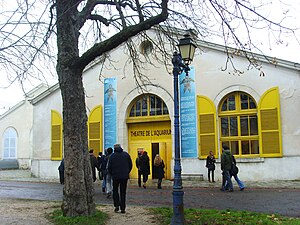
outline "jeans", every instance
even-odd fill
[[[106,186],[106,178],[107,176],[103,174],[102,187],[103,190],[105,190]]]
[[[222,189],[226,190],[227,186],[229,190],[233,190],[233,184],[232,184],[230,172],[226,170],[224,170],[223,173],[223,178]]]
[[[106,193],[108,194],[112,193],[112,189],[113,189],[112,185],[113,183],[111,175],[108,173],[106,176]]]
[[[234,177],[234,178],[238,185],[240,189],[244,189],[245,187],[244,183],[238,178],[237,174],[232,176]]]
[[[126,195],[127,183],[128,179],[113,179],[113,195],[114,207],[120,207],[121,210],[125,210],[126,206]],[[119,191],[120,189],[120,193]]]

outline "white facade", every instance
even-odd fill
[[[197,53],[192,64],[195,68],[196,95],[202,95],[210,98],[218,110],[222,100],[229,93],[239,91],[247,93],[258,103],[265,92],[270,88],[278,87],[280,98],[281,131],[282,143],[282,157],[246,157],[236,158],[240,169],[239,177],[243,180],[291,180],[300,179],[300,120],[298,114],[300,107],[300,68],[298,64],[282,60],[276,60],[272,63],[268,62],[263,56],[256,55],[261,64],[260,70],[249,66],[249,62],[245,58],[235,55],[232,59],[235,67],[244,73],[237,75],[229,63],[226,71],[221,70],[225,68],[226,56],[222,46],[209,43],[199,43],[202,47]],[[58,178],[57,168],[60,161],[51,161],[51,110],[55,110],[62,114],[62,105],[59,87],[55,85],[28,101],[24,101],[21,105],[16,107],[0,117],[0,135],[9,127],[14,127],[18,132],[17,158],[21,167],[29,167],[35,176],[43,178]],[[108,63],[102,69],[102,76],[107,77],[117,77],[117,111],[118,141],[126,151],[129,147],[128,128],[126,121],[132,103],[141,93],[135,83],[131,66],[123,67],[128,60],[122,46],[111,52],[110,56],[116,64],[110,68]],[[147,92],[159,96],[167,105],[171,120],[172,140],[174,144],[173,129],[173,77],[168,73],[163,65],[154,62],[155,66],[147,64],[142,72],[151,79],[152,85],[147,85]],[[97,63],[86,69],[83,76],[86,96],[87,115],[96,106],[104,104],[104,88],[103,79],[99,80],[99,74],[103,63]],[[182,158],[182,174],[203,174],[205,178],[207,173],[204,159],[194,158]],[[218,158],[215,174],[217,179],[221,179],[220,158]],[[220,148],[219,144],[220,130],[218,125],[218,149],[217,153],[220,157]],[[220,122],[217,114],[217,125]],[[2,147],[0,154],[3,160]],[[173,166],[173,159],[170,165]],[[172,154],[174,158],[174,149]]]

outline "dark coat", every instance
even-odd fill
[[[154,164],[155,169],[154,167],[155,174],[158,179],[160,179],[164,178],[164,175],[165,171],[164,173],[165,164],[164,166],[164,161],[162,160],[161,164],[157,166],[155,165]]]
[[[139,163],[141,174],[145,175],[149,175],[150,173],[150,166],[149,159],[148,155],[145,155],[145,154],[141,156],[139,162]]]
[[[229,149],[224,149],[222,154],[221,157],[221,170],[224,171],[230,171],[232,166],[232,156]]]
[[[60,172],[64,172],[64,159],[62,159],[62,160],[58,168],[58,169]]]
[[[212,158],[209,156],[207,156],[206,163],[206,167],[210,170],[215,170],[215,158],[214,157]]]
[[[121,147],[115,149],[113,154],[110,157],[108,163],[108,172],[112,175],[112,179],[114,180],[123,179],[129,179],[129,174],[132,168],[132,161],[130,156],[126,151],[125,153]]]

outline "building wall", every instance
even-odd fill
[[[223,97],[234,91],[242,91],[252,96],[257,104],[265,92],[272,87],[279,87],[281,112],[282,135],[283,157],[275,158],[265,158],[261,157],[251,158],[238,158],[237,160],[240,171],[239,175],[242,180],[283,180],[300,179],[300,121],[298,117],[298,112],[300,108],[300,70],[293,67],[292,63],[280,60],[274,64],[263,61],[259,69],[250,66],[246,59],[236,55],[232,58],[234,67],[242,72],[241,74],[236,73],[232,65],[228,64],[226,72],[221,69],[226,67],[226,55],[220,51],[220,46],[214,45],[208,46],[204,45],[196,55],[192,64],[195,68],[195,74],[196,94],[208,97],[217,109]],[[29,119],[27,123],[21,123],[24,119],[15,123],[21,133],[20,138],[25,143],[18,143],[22,148],[18,150],[18,159],[25,158],[32,161],[31,169],[35,176],[46,178],[57,178],[59,161],[51,161],[51,128],[51,109],[62,113],[62,103],[59,89],[56,89],[34,102],[31,115],[30,109],[26,114],[26,118],[32,117],[33,121]],[[91,66],[85,70],[83,80],[86,96],[86,103],[88,115],[95,106],[104,105],[104,82],[103,77],[117,77],[117,110],[118,142],[128,151],[128,128],[126,121],[130,105],[141,93],[136,84],[131,66],[123,67],[129,61],[122,46],[111,52],[110,58],[117,62],[112,68],[107,61],[102,69],[102,62]],[[173,77],[169,73],[172,68],[171,64],[168,72],[163,65],[154,62],[155,66],[147,64],[142,72],[151,80],[152,84],[147,85],[144,92],[154,94],[162,98],[168,108],[171,120],[172,142],[174,143]],[[202,173],[206,179],[207,170],[205,166],[205,160],[197,158],[182,158],[182,174]],[[12,121],[24,111],[20,110],[10,114],[5,120],[1,119],[0,133]],[[220,146],[218,146],[217,164],[215,173],[217,179],[221,180],[220,159]],[[33,134],[29,133],[33,126]],[[101,79],[98,78],[101,70]],[[32,139],[32,143],[27,141]],[[174,149],[172,155],[174,158]]]
[[[0,130],[1,139],[0,158],[3,159],[3,137],[4,133],[7,128],[11,127],[16,130],[17,134],[17,147],[16,154],[20,169],[21,168],[30,168],[31,164],[31,160],[32,152],[31,153],[32,145],[32,126],[33,122],[32,113],[32,105],[28,101],[24,100],[10,110],[9,112],[2,115],[0,119],[1,123]]]

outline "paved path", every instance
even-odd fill
[[[247,185],[247,188],[243,191],[237,190],[231,193],[219,191],[219,183],[212,184],[202,181],[183,181],[184,190],[184,208],[201,208],[224,209],[230,209],[245,210],[269,213],[276,213],[287,216],[300,217],[300,189],[299,182],[276,182],[276,184],[267,183],[272,187],[264,185],[252,183]],[[34,178],[26,179],[24,177],[14,178],[5,178],[3,175],[0,182],[0,198],[18,198],[29,199],[52,200],[62,200],[62,194],[63,186],[56,181],[54,183],[42,181]],[[163,206],[172,207],[173,198],[172,197],[172,182],[168,181],[163,181],[163,189],[157,189],[154,182],[146,189],[138,188],[135,180],[130,182],[127,194],[127,205],[156,207],[157,206]],[[96,181],[95,186],[95,203],[112,205],[112,198],[108,199],[102,193],[100,183]]]

